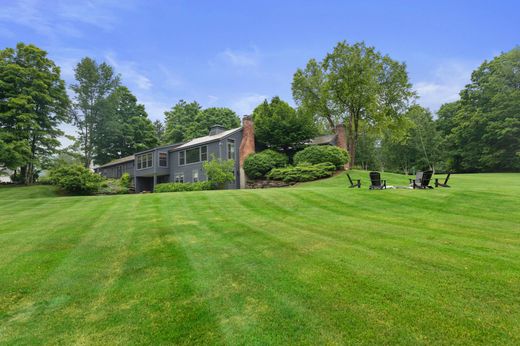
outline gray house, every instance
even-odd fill
[[[195,182],[207,180],[202,163],[213,158],[225,160],[231,159],[235,161],[235,180],[226,187],[233,190],[245,186],[245,176],[242,168],[245,157],[254,152],[254,133],[252,121],[249,117],[244,117],[242,127],[228,130],[219,125],[213,126],[208,135],[183,143],[178,143],[159,147],[140,152],[134,155],[119,159],[96,168],[95,171],[108,178],[118,179],[125,173],[129,174],[133,179],[136,192],[153,191],[156,184],[170,182]],[[244,132],[246,136],[244,141]]]

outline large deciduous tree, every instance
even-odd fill
[[[439,111],[438,127],[445,137],[444,148],[448,155],[448,163],[452,169],[459,171],[520,171],[520,47],[516,47],[509,52],[501,54],[490,61],[486,61],[476,70],[472,73],[471,82],[460,93],[461,99],[456,102],[443,105]]]
[[[312,113],[318,121],[326,122],[332,132],[338,123],[344,122],[347,128],[347,147],[351,158],[350,165],[355,164],[355,155],[361,121],[375,128],[398,126],[398,120],[406,110],[410,101],[414,96],[404,63],[400,63],[378,52],[372,47],[367,47],[363,42],[350,45],[345,42],[340,42],[325,58],[321,63],[313,59],[309,61],[305,69],[298,69],[293,78],[292,88],[294,100],[301,108]]]
[[[47,53],[35,46],[19,43],[15,49],[8,48],[0,51],[0,165],[12,169],[20,168],[22,181],[31,185],[35,176],[35,166],[41,163],[44,157],[53,153],[60,144],[58,137],[64,133],[58,129],[60,124],[69,120],[69,101],[66,91],[64,82],[60,77],[60,70],[53,61],[47,58]]]
[[[86,57],[79,62],[75,69],[75,78],[77,82],[70,87],[75,93],[75,103],[74,122],[79,131],[79,138],[84,156],[84,166],[89,167],[95,155],[96,143],[96,131],[98,131],[101,120],[107,110],[107,99],[120,84],[120,78],[114,72],[112,67],[105,63],[99,64],[91,58]]]
[[[306,142],[315,136],[317,131],[311,114],[302,110],[296,110],[278,97],[273,97],[270,102],[266,100],[254,109],[253,114],[253,119],[255,123],[255,136],[260,145],[287,152],[292,149],[300,147]]]

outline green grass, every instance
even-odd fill
[[[52,187],[0,188],[0,344],[262,344],[520,344],[520,174],[452,175],[452,189],[368,191],[366,172],[353,172],[364,184],[363,189],[347,189],[344,175],[291,188],[88,197],[56,197]],[[406,176],[384,173],[390,185],[406,185]]]

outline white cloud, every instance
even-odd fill
[[[227,49],[217,55],[217,59],[233,66],[240,67],[256,67],[259,63],[260,57],[258,49],[254,46],[252,51],[242,51]]]
[[[421,81],[415,83],[415,89],[419,96],[418,103],[434,112],[438,110],[443,103],[455,101],[459,99],[459,92],[465,85],[469,83],[472,71],[476,68],[477,64],[450,61],[439,65],[434,71],[430,79]]]
[[[248,94],[243,96],[242,96],[231,102],[231,107],[239,116],[251,114],[255,107],[269,97],[261,94]]]
[[[169,68],[165,65],[159,64],[158,66],[159,70],[161,73],[161,82],[166,86],[175,88],[183,84],[183,82],[181,78]]]
[[[207,96],[208,98],[208,102],[209,104],[213,104],[219,100],[219,97],[213,95],[209,95]]]
[[[145,75],[139,71],[135,62],[129,61],[118,60],[114,53],[108,53],[105,57],[108,63],[113,66],[116,72],[121,74],[123,80],[135,86],[140,89],[144,90],[148,90],[152,87],[152,83],[150,79]]]

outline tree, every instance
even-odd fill
[[[123,157],[157,146],[159,143],[154,126],[147,114],[143,105],[137,103],[137,99],[126,86],[118,86],[103,102],[95,128],[96,130],[92,137],[94,145],[93,149],[94,153],[93,159],[96,164],[104,164],[114,159]]]
[[[66,91],[64,82],[60,77],[60,70],[53,61],[47,58],[47,53],[35,46],[18,43],[15,49],[8,48],[0,51],[0,165],[13,169],[20,167],[22,181],[29,185],[34,181],[35,171],[35,166],[40,164],[44,157],[53,153],[60,144],[58,137],[64,133],[58,129],[60,124],[69,120],[69,101]]]
[[[119,76],[115,75],[112,67],[105,63],[99,64],[91,58],[86,57],[82,59],[75,69],[75,78],[77,82],[70,87],[75,92],[75,104],[74,121],[79,130],[79,138],[84,155],[84,166],[88,168],[95,154],[96,145],[95,141],[96,137],[96,131],[100,130],[101,119],[106,111],[107,103],[107,99],[120,84],[120,80]]]
[[[255,123],[255,136],[257,141],[261,144],[267,147],[280,150],[287,152],[291,149],[300,147],[307,141],[315,136],[317,132],[312,116],[309,112],[297,111],[278,97],[273,97],[270,102],[266,100],[254,109],[253,114],[253,119]]]
[[[235,167],[234,160],[226,160],[216,159],[212,153],[211,159],[203,163],[203,168],[205,172],[209,182],[214,185],[215,188],[220,189],[225,188],[225,185],[234,181],[235,179],[234,171]]]
[[[159,141],[159,143],[164,144],[165,142],[165,127],[162,121],[158,119],[153,122],[153,124],[156,136]]]
[[[292,88],[294,100],[301,108],[312,113],[318,119],[324,119],[332,132],[340,121],[346,123],[347,131],[347,146],[352,166],[355,162],[356,145],[358,141],[360,121],[364,121],[374,128],[392,127],[398,129],[399,119],[407,108],[409,102],[414,96],[408,77],[405,64],[397,62],[389,57],[378,52],[372,47],[367,47],[363,42],[350,45],[343,41],[334,48],[333,52],[328,54],[322,62],[311,59],[304,70],[298,69],[293,78]]]
[[[170,111],[165,112],[166,122],[166,137],[167,141],[174,143],[182,142],[186,140],[186,134],[190,131],[192,126],[196,119],[201,107],[197,102],[188,103],[181,99]]]
[[[509,51],[498,56],[491,61],[486,61],[476,70],[472,73],[471,82],[460,93],[461,99],[457,102],[445,105],[438,111],[439,116],[438,127],[445,137],[445,149],[448,153],[448,162],[452,169],[459,171],[520,171],[520,46]]]
[[[185,138],[186,141],[198,137],[207,136],[212,126],[217,125],[222,125],[224,128],[229,129],[240,127],[240,119],[235,112],[228,108],[221,108],[213,107],[202,110],[200,110],[191,125]]]

